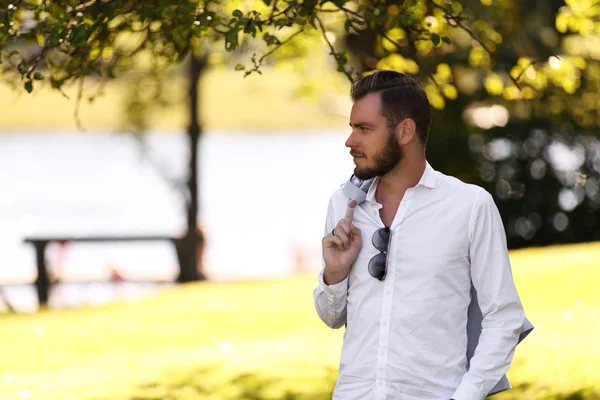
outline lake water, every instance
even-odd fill
[[[178,235],[185,231],[185,207],[183,193],[179,188],[184,185],[188,152],[185,135],[157,133],[148,135],[144,145],[129,135],[86,133],[66,134],[46,132],[37,134],[19,133],[0,135],[0,282],[10,285],[3,288],[3,295],[20,308],[35,308],[35,293],[32,287],[15,284],[34,281],[36,274],[34,250],[22,240],[28,235]],[[200,156],[200,221],[207,235],[206,272],[212,280],[245,280],[288,276],[298,271],[317,271],[320,267],[320,243],[329,196],[352,174],[353,163],[344,144],[347,132],[292,132],[275,136],[257,133],[241,135],[235,132],[206,133],[201,142]],[[177,273],[177,259],[170,243],[153,243],[73,244],[63,247],[54,244],[48,248],[47,256],[50,264],[65,281],[98,279],[107,280],[114,268],[128,279],[174,280]],[[108,300],[117,295],[134,297],[147,293],[155,285],[113,286],[99,283],[82,290],[80,285],[66,285],[50,302],[58,307]]]

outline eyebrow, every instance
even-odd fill
[[[349,126],[352,127],[374,127],[374,125],[370,123],[364,122],[358,122],[354,124],[350,123]]]

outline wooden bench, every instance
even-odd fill
[[[36,254],[36,262],[38,274],[35,284],[40,306],[48,304],[49,290],[51,284],[46,262],[45,254],[47,246],[51,243],[86,242],[90,243],[97,242],[134,242],[157,241],[168,241],[174,244],[180,267],[182,267],[181,256],[179,249],[179,245],[181,238],[165,236],[127,236],[123,237],[111,236],[84,236],[62,237],[31,236],[24,239],[24,242],[32,244],[35,248]]]

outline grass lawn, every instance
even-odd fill
[[[234,130],[242,132],[257,131],[283,132],[293,130],[343,128],[347,127],[351,103],[349,99],[349,82],[339,74],[314,72],[315,76],[304,76],[284,70],[266,68],[263,75],[254,74],[244,78],[242,73],[223,67],[215,67],[207,71],[200,84],[200,109],[201,120],[205,128],[213,132]],[[44,87],[36,88],[30,95],[22,89],[14,90],[0,82],[0,107],[2,117],[0,121],[0,132],[39,131],[55,131],[79,133],[74,115],[77,95],[77,86],[66,88],[69,100],[57,91]],[[98,85],[90,79],[86,87],[79,114],[83,127],[90,132],[98,131],[111,132],[119,129],[123,122],[125,100],[128,88],[124,81],[113,81],[106,86],[104,93],[91,103],[85,99],[96,92]],[[186,91],[188,82],[181,78],[173,78],[165,85],[174,98],[183,100],[176,107],[152,110],[149,120],[151,130],[170,131],[182,131],[187,125]]]
[[[0,400],[19,399],[126,399],[130,400],[179,399],[328,399],[335,381],[343,332],[330,330],[319,321],[313,309],[312,292],[316,279],[312,276],[271,281],[228,284],[222,283],[192,284],[166,289],[155,297],[132,303],[117,303],[102,307],[24,315],[0,314]],[[514,389],[493,398],[498,400],[519,399],[600,399],[600,295],[597,288],[600,277],[600,244],[582,245],[523,250],[511,253],[516,281],[529,317],[537,328],[518,348],[514,363],[509,372]]]

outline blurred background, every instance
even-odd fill
[[[537,329],[519,346],[508,374],[514,389],[494,397],[500,399],[600,399],[600,295],[594,285],[600,277],[600,210],[600,3],[594,0],[334,1],[154,1],[142,4],[126,1],[17,1],[0,3],[0,318],[0,399],[328,399],[336,381],[343,331],[328,330],[315,314],[312,297],[321,265],[321,242],[328,198],[352,174],[353,164],[344,145],[348,133],[350,79],[373,69],[392,69],[413,75],[423,83],[435,113],[426,156],[435,169],[483,187],[493,195],[505,225],[515,279],[528,316]]]

